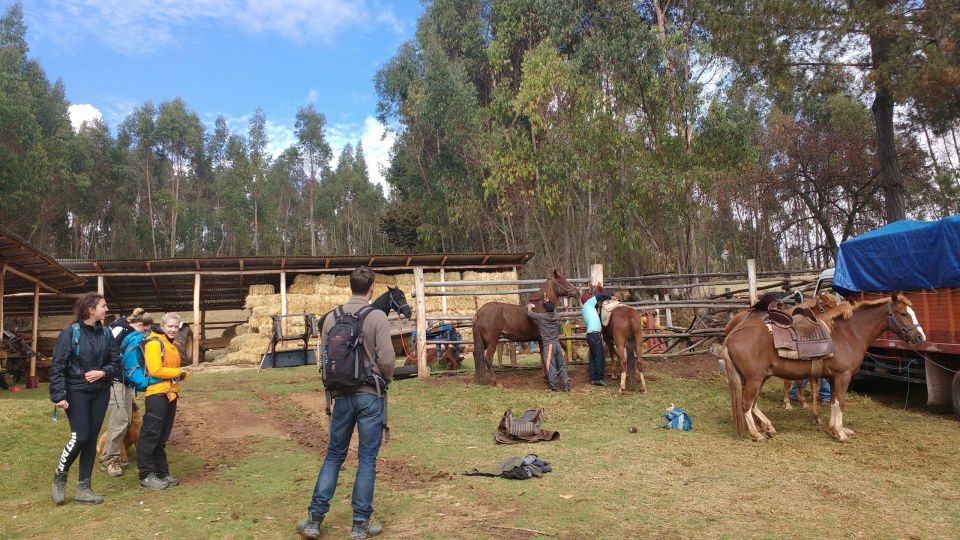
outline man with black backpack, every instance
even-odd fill
[[[307,538],[318,538],[321,524],[330,507],[329,501],[333,498],[341,466],[346,456],[355,425],[359,434],[358,466],[352,494],[353,520],[351,539],[361,539],[379,534],[382,530],[380,524],[370,524],[376,472],[376,460],[387,425],[386,389],[392,379],[395,363],[395,356],[386,314],[368,304],[373,293],[374,273],[369,268],[360,266],[350,274],[351,299],[325,316],[321,332],[322,353],[319,363],[328,399],[327,413],[331,415],[328,450],[315,486],[307,517],[297,524],[298,533]],[[332,415],[329,404],[333,400]]]

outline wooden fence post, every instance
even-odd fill
[[[426,332],[427,328],[426,319],[426,300],[424,282],[423,267],[414,267],[416,305],[417,314],[416,323],[416,347],[418,371],[418,378],[425,378],[430,376],[430,369],[426,361]]]
[[[32,338],[32,347],[35,353],[38,349],[39,329],[39,301],[40,287],[39,282],[34,284],[34,292]],[[27,384],[27,388],[38,388],[38,381],[36,373],[36,367],[37,355],[31,355],[29,370],[29,378]]]
[[[200,289],[201,275],[195,272],[193,303],[193,321],[194,331],[192,347],[192,366],[199,366],[201,326],[200,321],[201,317],[200,312]]]
[[[747,259],[747,274],[749,295],[751,307],[758,301],[757,292],[756,269],[754,259]]]
[[[442,314],[447,315],[447,297],[445,296],[441,296]],[[445,269],[441,267],[440,272],[440,281],[443,282],[445,281]],[[441,285],[440,290],[442,292],[446,292],[446,287]]]
[[[591,264],[590,271],[590,278],[589,285],[592,287],[598,284],[602,284],[604,279],[603,272],[603,264]]]

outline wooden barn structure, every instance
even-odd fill
[[[72,303],[75,296],[67,292],[82,286],[84,279],[65,267],[24,239],[0,225],[0,371],[5,370],[9,354],[13,352],[8,346],[15,340],[24,340],[20,335],[5,331],[5,318],[12,314],[32,316],[32,333],[30,342],[17,347],[17,352],[30,356],[29,375],[27,379],[28,388],[37,387],[36,367],[37,359],[38,325],[41,309],[51,301]]]
[[[379,273],[410,272],[416,267],[428,270],[486,270],[491,271],[521,268],[533,257],[534,253],[453,253],[329,256],[192,257],[127,260],[63,260],[57,261],[37,251],[77,280],[59,288],[38,307],[41,315],[61,315],[69,313],[77,294],[95,290],[105,295],[112,313],[127,313],[135,307],[141,307],[150,312],[178,311],[193,313],[195,337],[192,352],[193,364],[199,363],[200,341],[204,334],[204,313],[213,310],[243,309],[250,285],[271,284],[285,297],[287,288],[298,274],[345,273],[363,264]],[[30,307],[26,300],[18,298],[11,303],[10,311],[25,313]],[[282,313],[286,315],[286,304],[284,300]]]

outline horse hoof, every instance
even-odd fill
[[[784,409],[788,411],[792,411],[793,409],[792,405],[788,402],[784,402]]]
[[[845,427],[842,429],[845,435],[849,436],[850,437],[854,437],[856,434],[853,430]]]
[[[753,437],[754,442],[761,443],[762,443],[766,442],[767,438],[767,437],[762,435],[758,437]]]
[[[808,404],[806,402],[802,402],[801,405],[801,406],[803,409],[807,409],[808,408]]]

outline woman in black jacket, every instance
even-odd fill
[[[56,343],[50,373],[50,398],[57,408],[65,409],[70,423],[71,437],[64,448],[54,475],[52,490],[53,501],[58,505],[64,502],[69,467],[79,456],[80,466],[75,501],[98,504],[104,499],[91,490],[91,476],[96,454],[96,440],[102,425],[108,404],[111,381],[121,375],[122,364],[119,349],[109,329],[103,323],[107,313],[107,307],[103,295],[89,293],[78,299],[74,308],[75,322],[61,332]]]

